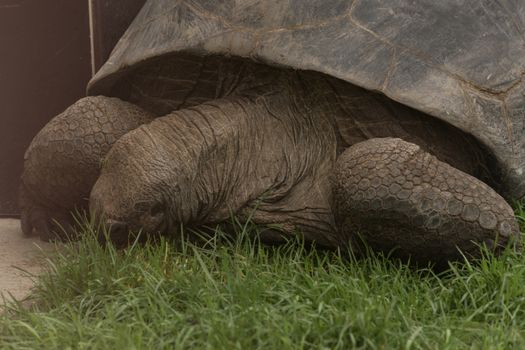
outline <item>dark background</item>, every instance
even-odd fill
[[[97,70],[106,61],[113,48],[147,0],[92,0],[94,27],[94,55],[95,63]]]
[[[0,0],[0,216],[14,216],[18,213],[17,196],[19,181],[23,166],[23,156],[25,151],[35,134],[52,118],[84,95],[86,85],[92,74],[92,54],[96,70],[107,58],[113,47],[142,6],[145,0],[92,0],[94,43],[94,52],[91,52],[90,35],[89,4],[87,0]]]

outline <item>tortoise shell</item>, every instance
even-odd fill
[[[442,120],[475,137],[497,161],[503,184],[501,192],[509,198],[521,198],[525,193],[525,51],[525,2],[516,0],[501,1],[485,0],[365,0],[149,0],[116,46],[109,59],[88,85],[88,94],[114,96],[125,78],[139,67],[159,64],[159,57],[183,57],[185,61],[170,71],[174,78],[188,71],[188,66],[202,64],[199,59],[216,55],[227,57],[240,57],[273,66],[320,72],[366,89],[379,92],[398,102]]]

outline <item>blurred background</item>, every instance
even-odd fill
[[[23,168],[23,157],[25,151],[35,134],[52,118],[84,95],[87,82],[108,57],[117,41],[132,21],[146,0],[0,0],[0,217],[16,217],[18,213],[17,199],[20,176]]]

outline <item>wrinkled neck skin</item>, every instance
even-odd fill
[[[282,82],[282,77],[286,76],[302,89],[294,92],[298,99],[305,98],[303,106],[307,107],[312,94],[316,100],[322,95],[331,102],[320,104],[332,110],[332,117],[335,121],[339,154],[351,145],[373,138],[396,137],[416,144],[439,159],[497,188],[501,183],[501,175],[494,172],[499,166],[488,156],[490,152],[483,149],[475,139],[446,123],[391,100],[385,96],[316,72],[302,72],[283,71],[240,58],[219,56],[200,56],[179,54],[161,57],[138,68],[123,79],[114,89],[112,93],[134,103],[159,116],[168,114],[173,111],[198,106],[209,101],[230,97],[234,95],[252,97],[268,94],[280,88],[275,86]],[[294,85],[284,82],[289,87]]]
[[[201,105],[177,111],[132,131],[119,140],[108,155],[102,174],[93,190],[91,198],[92,210],[102,211],[109,219],[126,222],[132,229],[143,228],[147,231],[176,229],[181,223],[190,226],[223,222],[235,214],[242,220],[250,218],[257,224],[270,224],[277,230],[266,232],[268,240],[276,241],[280,237],[301,232],[307,241],[315,241],[322,245],[333,246],[337,243],[331,206],[331,191],[329,180],[338,151],[333,114],[341,112],[324,80],[288,71],[256,70],[252,73],[244,72],[245,79],[236,82],[236,93]],[[156,219],[151,208],[162,208],[162,219]]]

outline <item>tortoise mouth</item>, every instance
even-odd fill
[[[353,144],[374,137],[397,137],[416,144],[439,159],[479,179],[501,193],[505,185],[504,177],[501,171],[502,167],[488,147],[472,135],[440,119],[397,102],[378,92],[367,90],[345,81],[314,71],[300,71],[300,74],[327,80],[338,98],[338,104],[345,109],[348,118],[340,118],[336,121],[338,132],[338,148],[340,152]],[[202,55],[180,52],[151,58],[116,74],[110,75],[90,86],[89,95],[101,94],[118,97],[133,103],[159,116],[234,94],[239,85],[243,83],[243,76],[247,69],[264,72],[269,70],[294,71],[284,67],[270,67],[245,58],[220,55]]]

